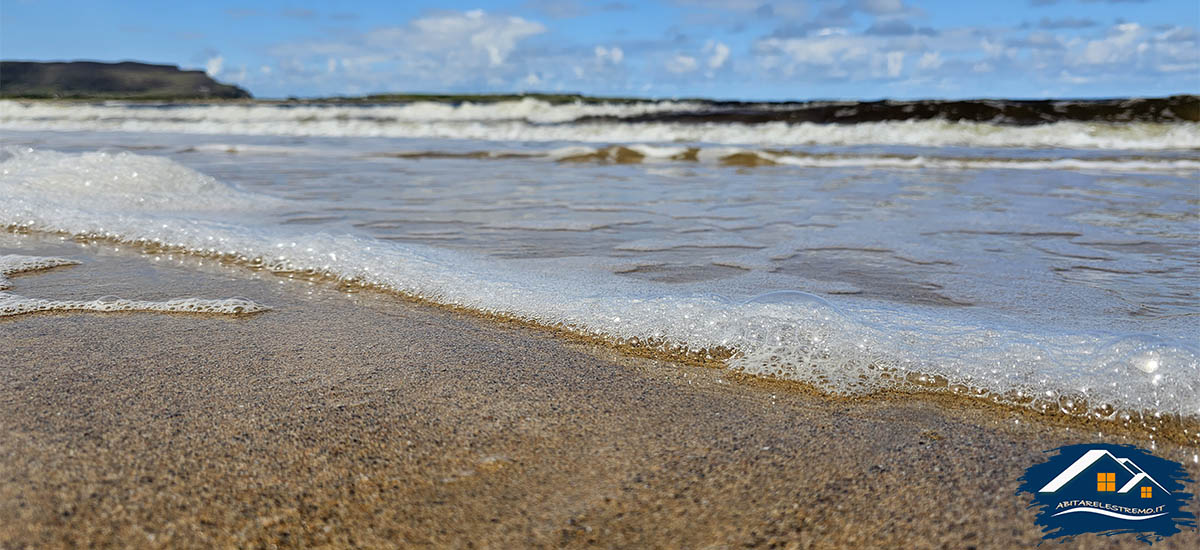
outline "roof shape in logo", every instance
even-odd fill
[[[1116,457],[1106,450],[1100,449],[1094,449],[1088,451],[1052,480],[1040,489],[1040,493],[1052,493],[1057,491],[1100,459],[1106,456],[1110,458],[1128,471],[1134,477],[1116,492],[1120,493],[1126,493],[1131,490],[1144,480],[1149,480],[1167,494],[1171,493],[1130,459]]]

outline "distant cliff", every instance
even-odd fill
[[[80,61],[76,62],[40,62],[0,61],[0,97],[100,99],[157,99],[166,100],[251,98],[251,94],[242,88],[217,82],[200,70],[184,70],[172,65],[158,65],[134,62],[109,63]]]

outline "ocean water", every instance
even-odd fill
[[[1122,420],[1165,415],[1200,419],[1200,125],[1193,123],[1069,121],[1021,125],[931,120],[851,123],[725,122],[676,116],[709,108],[688,102],[554,106],[530,99],[489,105],[175,105],[0,102],[0,224],[11,230],[44,231],[188,250],[286,274],[328,276],[486,313],[514,317],[619,342],[636,342],[683,354],[729,353],[728,369],[808,383],[834,394],[861,395],[888,389],[951,392],[1065,414]]]

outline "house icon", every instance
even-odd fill
[[[1139,539],[1148,542],[1180,532],[1182,527],[1196,527],[1194,515],[1184,509],[1191,497],[1184,484],[1191,481],[1181,463],[1160,458],[1131,445],[1101,444],[1076,444],[1059,447],[1054,456],[1027,469],[1017,493],[1032,494],[1031,508],[1037,507],[1037,523],[1045,532],[1044,539],[1067,537],[1085,533],[1096,533],[1110,535],[1136,533]]]
[[[1088,494],[1087,488],[1094,483],[1091,493],[1100,496],[1108,496],[1120,498],[1124,500],[1129,498],[1150,499],[1159,494],[1170,495],[1168,491],[1151,476],[1130,459],[1118,457],[1104,449],[1094,449],[1088,451],[1038,491],[1040,493],[1055,493],[1067,486],[1074,495]]]

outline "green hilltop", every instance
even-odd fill
[[[183,70],[173,65],[159,65],[135,62],[104,63],[87,61],[53,62],[0,61],[0,97],[36,99],[106,99],[173,100],[246,99],[253,97],[249,92],[236,86],[220,83],[199,70]]]

